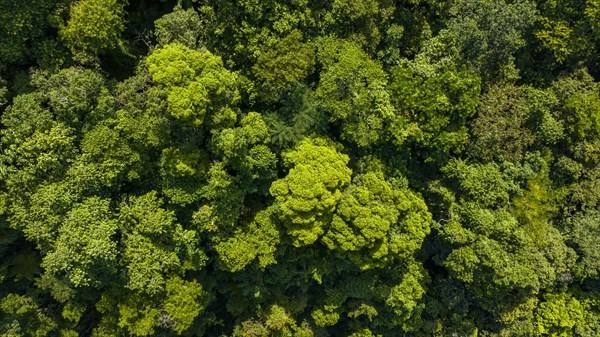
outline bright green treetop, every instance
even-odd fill
[[[421,245],[422,241],[429,232],[431,217],[423,200],[407,189],[402,189],[385,180],[382,173],[369,172],[355,177],[352,183],[344,192],[329,229],[322,240],[330,249],[342,251],[349,255],[350,259],[363,269],[386,265],[398,259],[408,258]]]
[[[303,246],[313,243],[324,234],[331,220],[336,207],[342,196],[342,191],[350,182],[351,170],[346,166],[349,160],[348,156],[338,152],[332,142],[323,138],[310,138],[302,141],[293,149],[283,154],[285,166],[290,168],[287,176],[274,182],[271,186],[270,191],[279,204],[281,217],[294,241],[294,246]]]
[[[117,47],[120,40],[120,36],[125,28],[124,15],[125,15],[124,4],[119,0],[104,0],[100,1],[92,0],[79,0],[72,4],[70,10],[70,17],[65,26],[60,27],[60,35],[64,39],[66,44],[74,53],[81,52],[90,53],[95,55],[102,51]]]
[[[240,99],[237,87],[237,76],[225,69],[220,58],[208,52],[199,52],[180,44],[169,44],[156,50],[148,57],[146,61],[151,79],[158,84],[164,86],[169,93],[167,109],[173,117],[191,125],[197,127],[203,124],[206,117],[210,118],[211,122],[218,125],[223,124],[227,125],[235,120],[236,113],[232,110]]]

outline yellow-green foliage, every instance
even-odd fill
[[[148,302],[141,299],[130,298],[127,302],[121,303],[118,304],[118,309],[119,317],[118,326],[127,330],[131,334],[139,336],[148,336],[154,333],[160,316],[160,311],[156,308],[152,302]]]
[[[277,249],[277,245],[280,241],[280,234],[272,218],[273,209],[271,208],[257,214],[254,219],[247,227],[243,228],[237,229],[232,236],[222,241],[215,245],[215,249],[219,255],[220,260],[229,270],[233,272],[241,270],[258,257],[259,266],[263,269],[267,266],[276,263],[274,255]]]
[[[466,336],[495,337],[600,337],[600,0],[0,0],[0,337],[158,337],[171,336],[298,337]]]
[[[282,337],[286,336],[295,337],[311,337],[315,335],[310,327],[305,320],[299,325],[285,308],[277,304],[273,304],[266,310],[259,312],[259,320],[251,319],[246,320],[236,326],[231,337]]]
[[[45,256],[42,265],[49,274],[66,278],[73,287],[99,287],[109,279],[111,274],[116,273],[117,243],[112,239],[118,227],[116,220],[110,214],[108,201],[97,198],[91,198],[86,200],[81,204],[75,206],[67,215],[58,232],[58,237],[54,245],[54,249]]]
[[[288,230],[288,234],[293,238],[295,246],[302,246],[314,243],[318,238],[324,234],[331,220],[336,207],[342,196],[342,191],[350,182],[351,170],[346,166],[349,160],[348,156],[337,151],[334,143],[327,139],[321,138],[304,139],[293,149],[283,154],[285,165],[290,168],[287,176],[274,182],[271,186],[270,191],[277,201],[280,209],[280,216]]]
[[[180,334],[189,328],[200,313],[204,308],[205,298],[207,294],[203,291],[202,286],[195,281],[187,281],[175,276],[166,281],[166,299],[164,305],[164,309],[167,316],[165,319],[169,321],[173,326],[173,330],[178,334]]]
[[[574,297],[567,293],[559,293],[555,294],[549,293],[544,295],[544,301],[540,303],[536,311],[536,320],[537,332],[542,336],[572,336],[573,334],[575,325],[582,323],[584,313],[584,309],[581,303]]]
[[[4,335],[8,337],[19,336],[46,336],[50,333],[57,330],[58,326],[56,322],[48,315],[47,311],[37,303],[31,297],[23,295],[18,295],[13,293],[9,293],[0,300],[0,312],[5,316],[9,323],[2,326],[2,331]]]
[[[220,57],[214,55],[209,52],[200,52],[179,44],[168,44],[156,50],[147,58],[146,62],[151,79],[158,84],[163,86],[168,92],[168,111],[174,118],[179,119],[196,127],[202,125],[207,114],[215,124],[228,124],[235,120],[236,115],[233,110],[240,98],[237,88],[237,76],[225,69]]]
[[[353,262],[363,269],[382,267],[399,259],[404,259],[408,257],[419,248],[424,238],[429,232],[431,217],[423,200],[409,190],[396,187],[389,182],[385,180],[381,172],[369,172],[354,178],[353,182],[344,192],[332,221],[330,228],[322,239],[328,248],[346,253]]]
[[[134,292],[151,296],[161,293],[164,289],[167,275],[173,273],[179,274],[187,270],[196,270],[202,267],[205,261],[205,255],[197,245],[195,231],[185,230],[177,223],[173,212],[160,208],[161,200],[157,198],[155,191],[142,196],[131,198],[128,202],[122,205],[120,212],[120,220],[122,225],[124,250],[123,257],[125,264],[125,274],[127,278],[127,288]]]
[[[74,52],[83,52],[95,54],[107,49],[115,48],[118,44],[120,40],[120,35],[125,28],[124,16],[125,14],[123,0],[78,0],[71,5],[70,12],[70,17],[65,26],[61,26],[60,31],[60,35],[65,40],[68,47]]]

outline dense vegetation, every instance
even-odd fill
[[[600,0],[179,0],[0,0],[0,336],[363,336],[600,336]]]

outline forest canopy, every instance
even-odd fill
[[[438,336],[600,336],[600,0],[279,0],[0,0],[0,337],[152,336],[313,337]]]

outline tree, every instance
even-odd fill
[[[260,312],[259,317],[260,320],[250,319],[242,322],[235,327],[232,337],[250,336],[255,337],[278,336],[310,337],[315,335],[306,321],[298,324],[294,318],[287,312],[285,308],[275,304],[270,306],[268,311]]]
[[[122,226],[123,238],[123,263],[126,270],[127,288],[137,293],[152,296],[164,291],[166,281],[169,275],[177,275],[189,270],[199,270],[204,266],[206,257],[200,247],[196,245],[195,230],[184,230],[176,221],[174,213],[161,209],[161,200],[157,198],[156,191],[144,195],[132,198],[121,206],[119,220]]]
[[[26,335],[37,336],[46,336],[50,333],[57,330],[57,323],[49,314],[47,308],[41,308],[39,303],[30,297],[22,295],[12,294],[8,294],[0,300],[0,310],[6,315],[0,321],[2,324],[0,331],[7,336],[22,336]]]
[[[171,329],[179,335],[190,328],[196,318],[205,309],[207,293],[203,289],[201,285],[195,281],[187,281],[175,276],[166,281],[166,299],[164,303],[164,311],[168,316],[162,319],[167,320],[166,324],[171,326]]]
[[[118,225],[111,213],[109,201],[96,198],[85,199],[81,204],[74,206],[65,217],[64,223],[58,230],[58,236],[51,250],[43,257],[42,266],[47,274],[65,278],[67,284],[77,288],[84,287],[102,288],[111,283],[117,272],[117,243],[113,238],[116,234]]]
[[[193,127],[198,127],[204,123],[205,117],[209,120],[209,126],[228,126],[235,122],[236,114],[234,110],[240,97],[237,89],[236,76],[225,69],[220,58],[208,52],[199,52],[179,44],[170,44],[156,50],[147,58],[146,62],[151,79],[159,85],[164,87],[169,93],[167,99],[167,109],[171,116]]]
[[[82,133],[88,131],[91,126],[108,117],[113,112],[112,97],[107,88],[106,80],[99,72],[78,67],[71,67],[54,74],[47,72],[39,72],[33,74],[32,82],[44,96],[57,121],[61,122],[76,129]]]
[[[94,56],[103,51],[117,47],[119,43],[121,34],[125,28],[124,15],[125,15],[124,4],[117,0],[105,0],[101,1],[85,0],[78,0],[72,4],[69,13],[69,19],[66,24],[60,27],[59,33],[67,46],[75,54],[80,52],[84,53],[88,53]]]
[[[266,210],[259,211],[249,224],[240,223],[230,236],[222,235],[215,241],[214,248],[218,255],[221,262],[229,271],[234,272],[240,271],[257,259],[260,269],[263,270],[268,266],[276,263],[275,254],[281,241],[281,235],[279,227],[275,219],[273,207]]]
[[[261,53],[252,69],[255,76],[263,82],[263,89],[266,93],[262,95],[263,97],[277,99],[290,90],[314,71],[315,61],[315,48],[314,44],[301,42],[303,37],[301,32],[297,30],[293,30],[289,35],[279,40],[273,48]]]
[[[555,294],[549,293],[544,295],[544,301],[540,303],[536,311],[537,333],[541,335],[567,335],[573,333],[573,328],[583,320],[583,315],[584,308],[578,300],[567,293],[559,293]]]
[[[443,169],[448,178],[460,180],[460,200],[450,207],[448,221],[439,227],[441,235],[450,245],[448,252],[442,263],[449,271],[451,276],[467,284],[468,291],[472,293],[478,306],[494,315],[495,323],[512,324],[526,316],[530,311],[535,297],[545,288],[552,286],[555,282],[560,283],[568,282],[575,255],[565,242],[559,231],[551,223],[552,206],[549,202],[549,191],[544,189],[539,180],[529,178],[530,185],[527,191],[521,192],[514,176],[510,178],[509,166],[505,166],[505,172],[501,172],[494,163],[487,166],[458,164],[454,162]],[[520,192],[524,195],[521,200],[513,198],[514,207],[511,214],[507,208],[511,194]],[[500,308],[497,301],[501,298],[505,300]],[[484,183],[480,178],[496,180]],[[544,175],[543,166],[540,175]]]
[[[282,98],[281,103],[282,107],[275,113],[264,113],[263,118],[268,125],[272,143],[279,148],[288,148],[294,145],[298,141],[305,137],[315,134],[323,134],[327,126],[327,117],[319,102],[314,96],[312,91],[305,86],[298,86]]]
[[[430,77],[423,76],[410,67],[398,66],[391,69],[392,79],[389,88],[392,99],[392,103],[404,120],[404,131],[396,138],[401,140],[400,144],[407,139],[428,150],[422,155],[426,161],[435,161],[444,158],[450,153],[460,153],[465,147],[468,135],[468,122],[476,113],[480,89],[480,79],[472,73],[467,71],[450,71]]]
[[[483,84],[497,80],[513,80],[519,78],[519,71],[516,67],[515,62],[518,52],[526,43],[525,38],[535,22],[536,9],[533,1],[523,0],[511,2],[486,0],[482,1],[466,1],[462,0],[453,3],[448,9],[449,18],[446,23],[447,27],[443,29],[434,37],[424,42],[421,50],[415,57],[415,65],[429,76],[451,70],[460,69],[464,67],[475,72],[483,80]]]
[[[253,1],[216,1],[210,0],[200,9],[207,24],[204,34],[204,38],[207,42],[207,48],[223,56],[227,65],[242,69],[244,74],[250,74],[255,63],[260,54],[275,46],[280,39],[285,37],[295,29],[309,32],[318,30],[317,24],[318,12],[322,10],[322,4],[314,4],[304,1],[257,2]],[[314,32],[309,34],[314,37]]]
[[[526,126],[530,118],[527,102],[517,87],[512,85],[490,86],[487,92],[480,99],[477,118],[473,119],[471,148],[474,155],[487,161],[492,160],[502,160],[517,161],[521,159],[529,146],[534,142],[533,133]],[[549,117],[541,116],[541,119]]]
[[[184,278],[186,272],[198,271],[204,267],[207,257],[198,245],[199,241],[195,231],[183,229],[176,221],[175,214],[162,208],[162,202],[157,196],[155,191],[141,196],[128,198],[122,202],[116,218],[118,222],[121,236],[119,245],[120,251],[118,262],[124,272],[122,282],[113,282],[112,287],[107,289],[96,303],[96,308],[102,315],[102,320],[96,328],[97,333],[117,335],[122,334],[125,329],[129,333],[141,336],[151,335],[158,329],[165,329],[180,334],[189,328],[208,303],[207,293],[196,280],[189,281]]]
[[[591,144],[600,140],[600,97],[598,83],[584,70],[580,70],[557,80],[552,84],[552,88],[559,102],[559,113],[565,127],[565,132],[569,138],[569,142],[573,144]],[[572,149],[576,146],[571,146]]]
[[[0,107],[4,106],[7,102],[7,96],[8,90],[6,86],[7,82],[1,77],[0,78]]]
[[[268,147],[270,141],[267,126],[259,113],[251,112],[241,119],[240,126],[233,128],[228,128],[214,134],[213,139],[214,151],[215,157],[223,161],[226,165],[237,173],[240,185],[248,193],[253,193],[257,192],[266,195],[269,185],[276,175],[275,169],[277,162],[275,155]]]
[[[57,37],[54,33],[62,12],[71,0],[52,1],[42,0],[36,0],[25,3],[3,0],[0,4],[0,29],[3,33],[0,39],[0,71],[5,71],[36,62],[42,68],[57,68],[62,66],[67,56],[63,46],[57,41]]]
[[[356,44],[342,40],[324,39],[320,42],[318,53],[319,62],[323,65],[324,70],[321,74],[320,81],[315,93],[316,97],[321,100],[324,108],[329,112],[331,121],[340,123],[342,131],[341,138],[360,147],[366,147],[375,144],[380,140],[388,125],[394,122],[396,117],[394,109],[390,102],[390,98],[386,90],[387,80],[381,65],[376,61],[370,59],[366,53]]]
[[[362,269],[367,269],[377,267],[383,267],[408,258],[421,246],[422,241],[428,233],[431,217],[423,200],[407,189],[400,187],[397,181],[390,182],[385,180],[381,172],[368,172],[368,173],[354,177],[352,184],[344,191],[329,229],[322,239],[328,248],[345,254]]]
[[[155,33],[158,47],[170,44],[181,44],[188,48],[196,50],[203,46],[202,35],[203,24],[197,11],[192,8],[184,9],[180,6],[176,6],[172,12],[164,15],[159,19],[155,21]]]
[[[294,245],[298,247],[313,243],[326,232],[326,228],[329,224],[337,205],[341,198],[343,188],[350,183],[351,170],[346,166],[349,160],[348,156],[337,151],[334,143],[324,138],[308,138],[303,140],[293,149],[283,153],[284,165],[290,170],[284,178],[277,180],[271,185],[270,192],[277,200],[280,216],[293,240]]]
[[[395,9],[394,4],[387,1],[372,0],[361,2],[350,0],[334,0],[330,2],[331,9],[324,14],[325,20],[328,24],[328,30],[335,32],[337,36],[354,42],[366,49],[370,50],[374,50],[382,39],[382,26],[392,19],[392,14]]]
[[[568,233],[567,239],[573,246],[577,253],[578,257],[576,268],[574,270],[576,276],[583,280],[589,278],[599,277],[600,273],[600,266],[598,263],[599,259],[598,255],[599,253],[597,241],[594,239],[600,230],[597,220],[599,215],[598,210],[589,210],[591,211],[578,213],[574,217],[567,219]]]
[[[574,64],[578,61],[583,61],[591,65],[598,60],[595,51],[600,41],[597,37],[598,27],[598,18],[600,5],[597,0],[579,1],[568,1],[560,2],[543,0],[538,3],[539,10],[538,21],[535,31],[535,36],[543,48],[549,52],[554,57],[554,61],[560,64]]]

